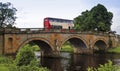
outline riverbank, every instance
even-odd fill
[[[32,65],[24,66],[16,66],[13,59],[9,57],[3,56],[0,55],[0,71],[39,71],[37,70],[42,71],[50,71],[45,67],[36,67],[35,65],[31,66]]]
[[[11,57],[0,55],[0,71],[50,71],[45,67],[41,67],[43,66],[39,65],[39,62],[36,58],[34,53],[34,49],[30,48],[32,46],[28,44],[26,45],[19,50],[17,54],[15,59],[14,59]]]
[[[61,52],[68,52],[72,53],[74,50],[72,46],[70,45],[65,45],[61,48]]]
[[[68,52],[73,53],[74,51],[73,47],[70,45],[65,45],[61,48],[61,52]],[[112,48],[110,48],[106,51],[104,52],[107,53],[111,53],[120,54],[120,46]]]
[[[117,47],[108,49],[107,52],[107,53],[111,53],[120,54],[120,46]]]

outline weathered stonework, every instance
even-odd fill
[[[107,49],[109,46],[109,41],[111,38],[112,42],[112,46],[110,47],[116,47],[120,41],[118,37],[117,38],[114,34],[98,33],[90,33],[82,32],[84,33],[76,32],[71,32],[73,33],[69,32],[39,32],[35,33],[31,32],[27,33],[29,32],[11,32],[7,33],[4,33],[4,36],[2,35],[0,35],[0,54],[10,54],[17,53],[17,52],[19,49],[20,48],[26,44],[30,42],[34,42],[38,44],[39,46],[43,46],[41,47],[44,51],[43,53],[46,55],[58,54],[59,55],[60,50],[62,46],[66,41],[70,41],[75,48],[74,47],[74,52],[77,53],[85,53],[87,52],[92,53],[92,50],[96,48],[97,47],[99,47],[100,49],[101,46],[105,48],[102,49]],[[3,36],[4,37],[4,41],[3,38]]]
[[[3,46],[4,48],[3,43],[4,45],[3,40],[3,36],[4,35],[0,34],[0,54],[4,53],[3,52]]]

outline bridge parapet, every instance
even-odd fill
[[[68,33],[79,34],[89,34],[100,35],[98,36],[102,35],[101,36],[105,35],[109,35],[109,33],[107,32],[101,32],[91,31],[87,31],[81,32],[83,31],[79,31],[73,30],[71,33],[71,30],[67,29],[61,29],[57,30],[55,29],[47,30],[47,31],[43,28],[5,28],[1,30],[0,28],[1,31],[0,32],[5,33],[12,33],[10,34],[14,33],[12,34],[16,33],[20,33],[18,34],[25,33],[63,33],[70,34]]]

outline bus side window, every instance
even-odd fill
[[[69,25],[68,29],[70,30],[71,27]]]

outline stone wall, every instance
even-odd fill
[[[3,48],[3,36],[4,35],[0,34],[0,54],[2,54]]]

